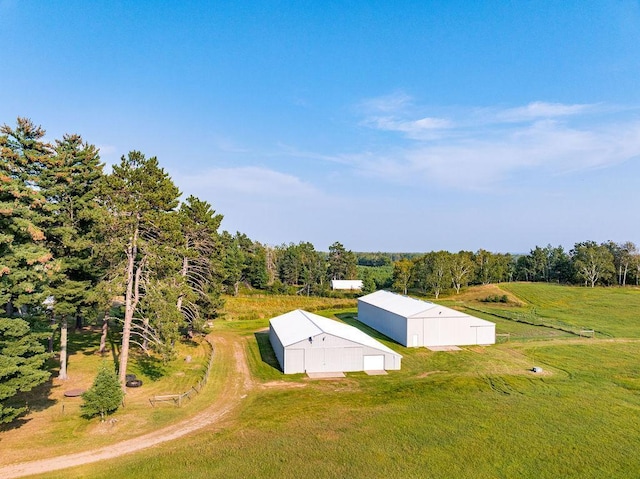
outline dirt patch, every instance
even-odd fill
[[[305,388],[308,385],[304,383],[299,383],[283,381],[272,381],[270,382],[264,383],[260,386],[268,389],[272,388],[285,389]]]
[[[383,370],[372,370],[370,371],[364,371],[367,375],[372,376],[382,375],[386,375],[388,374],[387,371]]]
[[[309,372],[307,374],[310,379],[327,379],[344,378],[345,374],[342,372],[319,372],[313,373]]]
[[[432,371],[424,372],[416,376],[418,378],[424,378],[434,374],[441,373],[445,373],[448,371],[434,370],[436,371]]]
[[[461,351],[461,348],[457,346],[427,346],[427,347],[430,351],[439,352],[444,352]]]

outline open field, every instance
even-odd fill
[[[569,332],[579,334],[581,330],[595,330],[595,337],[639,337],[640,330],[640,288],[590,288],[540,283],[504,283],[499,285],[490,285],[472,288],[458,295],[451,296],[440,302],[449,306],[467,310],[471,313],[505,326],[500,317],[546,326],[550,334],[554,328],[556,333]],[[495,294],[507,294],[510,303],[492,303],[479,300]],[[484,311],[489,315],[481,315]]]
[[[458,352],[432,352],[425,349],[407,349],[377,334],[377,338],[404,356],[402,370],[381,377],[352,372],[341,380],[311,380],[302,375],[283,376],[274,366],[272,354],[259,330],[269,325],[267,318],[217,322],[213,332],[245,344],[249,365],[256,385],[223,427],[208,427],[185,438],[113,460],[49,474],[40,477],[225,478],[246,477],[319,478],[367,477],[404,478],[443,477],[483,478],[632,477],[640,470],[640,380],[640,328],[632,327],[639,319],[638,291],[555,287],[547,285],[512,284],[501,287],[521,300],[521,306],[483,303],[470,297],[446,298],[447,305],[462,300],[466,306],[485,310],[490,314],[533,309],[549,323],[580,325],[587,310],[593,326],[604,333],[586,339],[554,329],[501,319],[497,331],[515,331],[511,341],[488,347],[467,347]],[[321,312],[355,325],[354,307]],[[228,374],[228,365],[217,364],[216,374]],[[533,365],[543,367],[543,374],[534,374],[530,370]],[[598,297],[609,307],[597,307]],[[552,313],[557,305],[560,312],[557,319]],[[533,333],[547,329],[553,334]],[[516,331],[525,341],[516,339]]]

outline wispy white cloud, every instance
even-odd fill
[[[320,191],[313,185],[302,180],[295,176],[262,167],[247,166],[235,168],[214,168],[206,170],[195,175],[175,173],[176,182],[181,185],[189,186],[189,191],[195,190],[200,191],[210,190],[223,194],[256,198],[266,198],[270,199],[283,198],[296,198],[322,195]]]
[[[393,113],[397,113],[404,110],[413,104],[413,98],[401,90],[387,95],[366,99],[361,102],[357,105],[359,110],[370,113],[385,113],[389,114]]]
[[[449,129],[454,126],[453,122],[449,119],[432,117],[426,117],[415,120],[405,120],[392,117],[386,117],[373,117],[366,120],[365,125],[381,130],[403,132],[408,138],[417,139],[432,139],[440,137],[443,130]]]
[[[371,151],[341,157],[364,175],[405,182],[432,182],[442,186],[466,189],[483,189],[492,188],[519,174],[538,175],[556,175],[611,166],[640,156],[640,120],[637,116],[637,109],[619,108],[619,115],[612,115],[614,108],[598,104],[569,104],[534,102],[522,107],[470,109],[458,113],[455,118],[416,115],[412,118],[408,112],[403,116],[396,111],[393,115],[371,115],[366,117],[362,124],[377,130],[400,133],[401,137],[394,141],[394,146],[383,151]]]
[[[500,110],[496,111],[495,120],[498,122],[502,121],[509,122],[521,122],[534,120],[544,118],[553,118],[573,116],[583,114],[593,110],[599,105],[589,104],[567,104],[540,102],[532,102],[525,106]]]

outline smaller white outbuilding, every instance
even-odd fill
[[[332,290],[345,290],[358,291],[362,290],[363,286],[363,280],[331,280],[331,286]]]
[[[378,291],[358,298],[358,320],[391,338],[408,347],[433,346],[487,345],[495,343],[495,323],[478,318],[447,307],[386,291]]]
[[[301,310],[295,310],[270,320],[269,338],[275,354],[285,374],[299,373],[371,371],[380,370],[400,370],[402,356],[360,330],[349,325]]]

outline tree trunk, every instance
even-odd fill
[[[119,380],[124,391],[126,392],[126,375],[130,343],[131,328],[135,307],[134,303],[135,261],[137,254],[137,249],[138,229],[136,225],[133,236],[127,250],[127,283],[125,295],[125,313],[122,336],[122,341],[120,353],[119,368]]]
[[[186,278],[188,270],[188,259],[185,255],[183,258],[183,263],[181,271],[181,275],[183,279]],[[177,303],[177,307],[178,311],[182,311],[182,306],[184,295],[180,295],[178,298]]]
[[[76,330],[80,329],[80,331],[83,327],[83,320],[82,316],[79,312],[76,314],[75,321],[75,328]]]
[[[61,319],[61,326],[60,349],[60,366],[59,379],[65,380],[68,378],[67,373],[67,347],[68,333],[67,316],[63,315]]]
[[[108,321],[109,317],[108,312],[105,312],[105,314],[103,320],[100,342],[100,344],[99,351],[101,355],[104,355],[106,351],[106,344],[108,329]]]
[[[48,351],[51,355],[54,351],[54,338],[55,332],[54,328],[56,320],[55,321],[55,316],[51,310],[50,312],[51,316],[50,321],[51,330],[51,334],[48,338]]]

